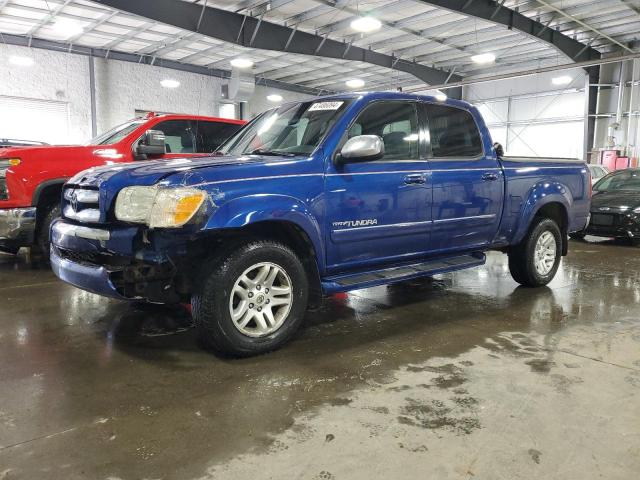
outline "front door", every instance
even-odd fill
[[[326,178],[327,221],[326,234],[327,240],[327,267],[329,272],[338,272],[343,268],[364,267],[421,255],[428,249],[430,222],[430,186],[428,182],[427,164],[421,152],[424,138],[418,120],[417,103],[406,101],[377,101],[366,106],[358,115],[341,142],[358,135],[379,135],[385,144],[385,155],[381,160],[327,165]]]
[[[466,250],[486,245],[492,241],[498,231],[503,203],[504,187],[503,173],[492,151],[489,139],[483,139],[472,115],[466,110],[452,106],[435,104],[421,104],[426,110],[429,128],[429,133],[431,182],[433,190],[431,253],[459,250]]]

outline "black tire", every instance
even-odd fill
[[[548,284],[554,277],[558,269],[561,258],[562,246],[562,235],[558,226],[552,219],[539,217],[534,220],[534,221],[526,235],[520,243],[509,251],[509,264],[510,272],[514,280],[524,286],[529,287],[540,287]],[[535,266],[535,261],[536,257],[535,252],[538,239],[546,232],[550,232],[553,236],[555,240],[556,253],[553,265],[549,272],[545,274],[539,273]]]
[[[205,264],[198,285],[198,289],[191,299],[194,322],[200,339],[203,344],[221,354],[239,357],[245,357],[264,353],[278,348],[291,339],[301,326],[306,311],[309,293],[308,281],[304,267],[293,251],[285,245],[274,241],[264,240],[257,240],[238,245],[230,251],[223,252]],[[232,319],[230,308],[232,291],[237,280],[250,268],[265,262],[278,266],[286,273],[290,282],[291,293],[288,313],[284,315],[281,325],[273,331],[257,337],[253,337],[240,331]],[[258,327],[256,319],[254,325]]]
[[[582,232],[572,232],[574,233],[569,233],[569,237],[575,240],[584,240],[586,234]]]
[[[53,221],[61,215],[61,208],[59,204],[55,204],[45,207],[42,211],[42,220],[38,222],[38,228],[36,234],[35,245],[39,253],[41,254],[47,259],[49,258],[50,248],[50,228]]]

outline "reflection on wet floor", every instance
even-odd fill
[[[3,305],[0,348],[0,479],[11,478],[373,478],[592,478],[595,471],[605,478],[631,478],[640,468],[640,401],[640,249],[609,242],[571,242],[571,253],[548,289],[521,289],[510,279],[504,255],[490,253],[486,267],[330,297],[321,308],[308,314],[307,326],[294,342],[279,351],[251,359],[233,360],[214,356],[197,345],[188,312],[183,308],[124,303],[99,297],[58,282],[48,270],[24,257],[0,256],[0,297]]]

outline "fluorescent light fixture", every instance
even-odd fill
[[[172,79],[162,79],[160,83],[162,87],[169,88],[174,89],[172,88],[177,88],[180,84],[180,82],[176,80]]]
[[[275,94],[271,94],[266,97],[268,101],[273,102],[279,102],[283,100],[283,98],[281,95]]]
[[[364,80],[360,79],[350,79],[345,82],[346,86],[350,88],[360,88],[364,86],[365,84]]]
[[[33,58],[29,57],[21,56],[10,56],[9,58],[9,62],[14,65],[19,66],[31,66],[35,63],[34,62]]]
[[[571,83],[573,79],[572,78],[571,76],[565,75],[563,76],[556,77],[552,79],[552,83],[559,86],[563,85],[567,85]]]
[[[84,28],[78,23],[74,21],[67,18],[58,18],[54,23],[52,29],[63,38],[69,38],[80,34],[84,32]]]
[[[238,57],[240,58],[235,58],[230,61],[230,62],[233,67],[242,68],[249,68],[253,66],[255,62],[247,58]]]
[[[471,58],[472,61],[477,64],[485,64],[494,62],[496,60],[496,56],[492,53],[485,53],[481,54],[473,55]]]
[[[373,17],[368,16],[366,17],[360,17],[352,21],[350,25],[354,30],[365,33],[374,31],[380,29],[382,24],[379,20]]]

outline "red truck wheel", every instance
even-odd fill
[[[38,222],[38,229],[36,234],[35,245],[41,254],[48,258],[50,249],[49,239],[51,223],[61,215],[61,209],[59,204],[49,206],[42,210],[43,215],[42,220]]]

